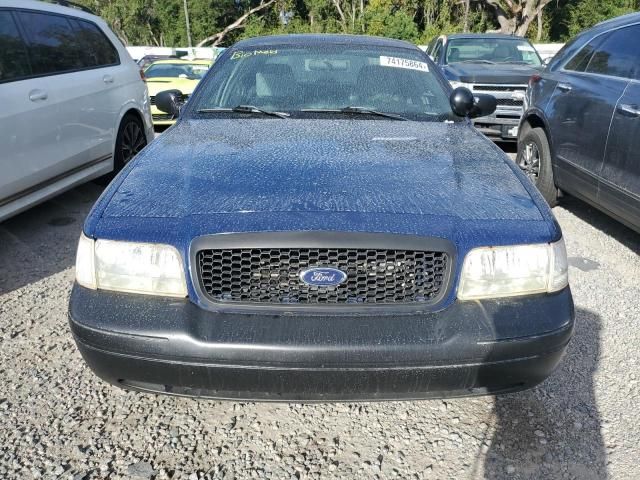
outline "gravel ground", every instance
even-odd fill
[[[531,391],[499,397],[437,401],[349,404],[261,404],[203,401],[125,392],[97,380],[83,363],[69,334],[66,317],[67,301],[72,282],[75,247],[83,219],[101,189],[89,183],[0,225],[0,478],[154,478],[158,479],[247,478],[302,479],[313,478],[456,478],[525,478],[626,479],[640,478],[640,415],[638,306],[640,261],[640,236],[576,200],[568,199],[555,212],[565,232],[571,265],[571,280],[577,308],[577,332],[560,369],[545,383]]]

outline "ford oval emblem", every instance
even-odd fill
[[[339,269],[319,267],[314,267],[301,271],[299,275],[301,281],[307,285],[323,287],[336,286],[344,282],[347,278],[347,274]]]

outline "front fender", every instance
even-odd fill
[[[555,170],[556,166],[556,159],[554,146],[554,142],[549,124],[543,111],[539,108],[534,106],[529,108],[523,115],[520,121],[519,128],[519,132],[523,132],[526,125],[530,125],[534,128],[538,126],[542,127],[546,132],[551,154],[552,166]],[[518,140],[518,147],[520,143]]]

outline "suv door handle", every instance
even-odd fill
[[[557,88],[563,92],[569,92],[572,90],[572,86],[570,84],[566,83],[559,83]]]
[[[109,74],[105,75],[104,74],[103,79],[104,83],[113,83],[114,81],[114,77],[111,75],[107,75]]]
[[[48,93],[42,90],[36,89],[29,92],[29,100],[33,102],[45,100],[48,98]]]
[[[621,104],[617,106],[617,111],[621,114],[625,116],[632,117],[640,117],[640,108],[636,105]]]

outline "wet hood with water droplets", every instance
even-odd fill
[[[255,119],[251,120],[185,122],[163,134],[145,151],[113,197],[104,215],[170,217],[202,214],[248,212],[344,212],[447,215],[481,219],[540,219],[540,213],[527,191],[505,161],[505,157],[483,138],[464,126],[430,123],[367,120],[359,121],[340,121]]]
[[[91,233],[114,238],[130,236],[137,228],[145,240],[158,234],[171,243],[180,235],[189,236],[211,233],[275,230],[352,230],[448,236],[460,235],[462,222],[474,222],[477,236],[492,231],[517,231],[518,241],[535,240],[555,234],[552,216],[535,190],[498,148],[465,123],[440,123],[360,119],[296,119],[249,118],[245,119],[182,120],[150,144],[109,188],[95,207],[85,229],[101,228]]]

